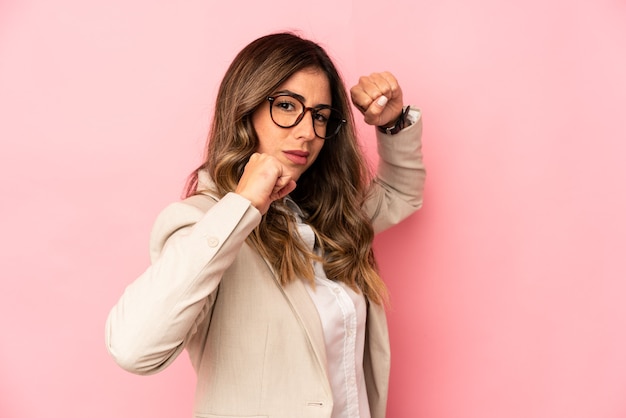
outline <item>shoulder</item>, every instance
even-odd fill
[[[164,247],[167,240],[173,235],[177,233],[181,233],[198,222],[211,207],[216,204],[218,200],[213,196],[202,194],[198,194],[177,202],[171,203],[160,212],[155,221],[151,231],[150,240],[150,255],[152,259],[155,259]]]
[[[199,194],[187,198],[181,201],[170,204],[159,213],[155,222],[152,233],[153,234],[163,235],[163,231],[170,231],[174,232],[178,229],[195,223],[214,205],[218,202],[217,198],[203,194]]]
[[[150,241],[150,255],[153,262],[159,256],[167,241],[175,236],[181,238],[189,236],[203,237],[210,236],[221,236],[224,240],[233,234],[245,237],[260,223],[262,217],[259,211],[252,205],[250,201],[239,195],[231,192],[219,199],[213,195],[203,194],[194,195],[182,201],[170,204],[158,216],[152,229]]]

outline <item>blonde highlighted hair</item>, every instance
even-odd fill
[[[321,259],[309,250],[299,237],[294,217],[281,201],[274,202],[248,240],[274,268],[284,286],[299,277],[314,282],[312,260],[321,260],[328,279],[346,283],[354,289],[359,289],[372,303],[385,304],[387,297],[386,288],[379,275],[372,248],[374,234],[371,221],[362,208],[370,186],[371,176],[356,139],[352,112],[345,86],[335,66],[325,51],[317,44],[291,33],[278,33],[262,37],[247,45],[234,59],[223,78],[216,100],[215,112],[207,144],[205,161],[190,177],[185,195],[190,196],[198,192],[198,172],[207,171],[217,189],[212,191],[220,197],[235,190],[248,159],[258,149],[258,139],[251,121],[251,115],[276,89],[296,72],[306,69],[319,69],[328,77],[333,107],[340,111],[347,121],[336,136],[327,140],[313,165],[299,177],[297,188],[289,195],[305,213],[304,221],[313,228],[323,255]]]

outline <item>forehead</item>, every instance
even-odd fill
[[[323,104],[331,104],[331,99],[330,84],[328,78],[324,72],[316,68],[308,68],[295,73],[288,79],[278,87],[278,91],[286,90],[297,94],[303,97],[307,106],[313,106]]]

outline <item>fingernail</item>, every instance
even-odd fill
[[[382,107],[386,105],[388,101],[388,99],[387,97],[383,95],[377,100],[377,104]]]

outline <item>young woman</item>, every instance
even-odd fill
[[[186,348],[197,374],[195,417],[360,418],[385,417],[389,369],[389,345],[384,308],[387,290],[377,271],[372,248],[373,234],[401,221],[420,207],[425,174],[421,157],[421,122],[419,110],[404,105],[401,89],[392,73],[376,73],[362,78],[351,90],[352,101],[370,125],[377,126],[379,164],[376,176],[372,178],[357,142],[350,104],[344,84],[330,58],[319,45],[287,32],[260,37],[242,50],[230,65],[220,87],[204,163],[192,175],[185,200],[169,205],[155,221],[150,243],[152,265],[126,289],[106,320],[107,349],[120,366],[134,373],[147,374],[164,369]]]

